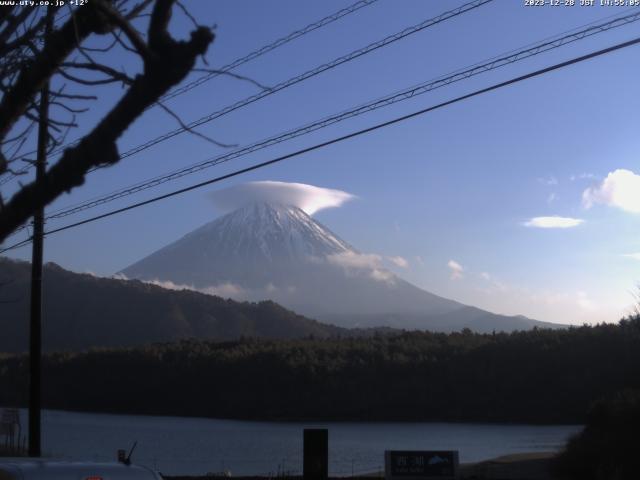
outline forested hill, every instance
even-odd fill
[[[94,351],[81,354],[54,354],[44,358],[44,405],[49,408],[108,412],[197,416],[246,419],[427,420],[553,423],[582,423],[593,400],[625,388],[640,388],[640,318],[636,318],[614,325],[480,335],[467,331],[449,334],[417,332],[361,338],[268,341],[257,340],[223,343],[186,341],[153,345],[142,348]],[[27,360],[23,355],[0,359],[0,405],[25,405],[27,396]]]
[[[91,347],[108,347],[141,345],[146,343],[191,338],[223,340],[237,339],[243,336],[270,338],[300,338],[308,336],[325,337],[348,332],[344,329],[305,318],[270,301],[255,303],[238,302],[187,290],[175,291],[140,282],[96,277],[88,274],[76,274],[49,262],[44,268],[43,281],[43,347],[46,351],[79,350]],[[28,321],[30,281],[30,264],[0,257],[0,352],[20,352],[28,349]]]

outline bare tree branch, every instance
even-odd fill
[[[61,102],[55,101],[50,101],[50,105],[59,107],[65,110],[70,113],[78,114],[79,113],[83,113],[87,112],[90,108],[86,108],[76,109],[71,107]]]
[[[160,101],[155,102],[166,112],[176,120],[183,129],[191,134],[203,139],[219,147],[226,148],[233,148],[239,146],[236,144],[228,144],[222,143],[211,138],[202,133],[197,131],[185,124],[181,118],[174,112]]]
[[[189,41],[175,41],[167,31],[173,0],[155,0],[148,31],[147,55],[143,58],[144,62],[143,72],[135,77],[125,94],[113,108],[80,142],[66,149],[57,163],[46,172],[41,183],[31,183],[22,187],[5,205],[0,211],[0,242],[32,216],[35,210],[49,203],[63,193],[83,184],[87,172],[93,168],[115,164],[120,160],[116,142],[122,134],[144,111],[172,87],[182,81],[193,68],[198,57],[204,54],[215,37],[209,28],[200,27],[192,31]],[[6,94],[0,103],[0,138],[4,137],[16,118],[27,114],[32,88],[57,69],[76,44],[72,23],[67,22],[61,29],[53,34],[57,50],[47,44],[43,51],[49,53],[49,60],[38,55],[28,73],[21,73],[22,80],[28,84],[19,89],[22,98],[9,101]],[[77,21],[79,34],[86,36],[92,31],[106,32],[108,27],[103,21],[96,28],[95,21],[82,18]],[[104,0],[94,0],[94,4],[104,4]],[[109,22],[114,18],[106,15]]]
[[[13,88],[9,94],[4,94],[0,103],[0,139],[4,138],[15,123],[26,110],[31,99],[49,77],[55,72],[59,65],[76,47],[76,24],[79,40],[84,40],[92,31],[100,31],[105,28],[99,21],[99,16],[91,5],[95,2],[91,2],[84,7],[78,10],[65,25],[51,33],[46,45],[27,67],[22,70]]]
[[[125,84],[129,84],[133,83],[133,80],[123,74],[116,77],[110,77],[102,79],[91,80],[78,77],[62,69],[59,69],[58,72],[60,75],[69,80],[82,85],[92,86],[103,85],[112,83],[121,82]]]
[[[183,13],[192,23],[195,28],[198,28],[200,25],[193,16],[184,6],[179,0],[177,0],[176,3]]]
[[[20,26],[32,13],[31,9],[25,8],[16,16],[9,16],[7,19],[7,26],[0,35],[0,51],[4,52],[4,48],[8,39],[13,35]]]
[[[130,21],[140,16],[142,11],[146,8],[151,4],[153,0],[143,0],[131,9],[131,11],[125,14],[125,18]]]
[[[215,74],[229,76],[238,80],[245,81],[251,83],[264,91],[268,91],[273,89],[249,77],[244,76],[227,70],[220,70],[204,68],[195,68],[191,71],[197,72],[210,73]]]
[[[142,38],[125,17],[124,17],[109,4],[100,1],[96,5],[113,23],[123,31],[138,53],[145,59],[149,56],[150,53],[146,44]]]
[[[98,96],[92,95],[66,94],[61,92],[57,93],[55,93],[51,92],[52,97],[61,98],[72,100],[97,100]]]
[[[73,62],[66,62],[61,64],[62,67],[90,70],[97,71],[104,73],[115,80],[123,83],[129,85],[133,83],[133,79],[128,76],[124,73],[110,67],[106,65],[97,63],[95,62],[91,63]]]

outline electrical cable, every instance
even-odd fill
[[[257,49],[244,56],[237,59],[228,64],[189,83],[174,90],[169,92],[158,100],[162,101],[168,100],[187,92],[208,81],[216,77],[232,70],[313,31],[330,24],[340,19],[365,7],[369,6],[379,0],[358,0],[358,1],[332,14],[325,17]],[[0,186],[20,175],[28,172],[33,166],[29,165],[11,176],[0,180]],[[60,146],[52,151],[50,155],[54,155],[63,151],[70,146],[76,145],[79,141],[79,139]],[[18,160],[34,153],[34,151],[23,154]]]
[[[539,54],[608,30],[623,25],[640,20],[640,12],[618,18],[557,39],[536,44],[523,50],[517,50],[510,54],[502,57],[494,57],[485,63],[476,63],[470,69],[456,71],[455,73],[422,83],[331,116],[275,136],[267,138],[228,153],[213,157],[170,173],[159,176],[84,202],[51,212],[46,219],[59,219],[115,200],[177,179],[182,177],[243,156],[268,147],[284,142],[374,110],[400,102],[450,84]]]
[[[267,161],[263,162],[202,182],[115,210],[45,232],[46,236],[73,228],[159,201],[209,185],[295,157],[313,151],[390,126],[444,107],[535,77],[628,47],[639,44],[640,36],[636,38],[559,63],[489,86],[455,98],[363,129],[283,155]],[[30,239],[0,250],[0,254],[30,242]]]

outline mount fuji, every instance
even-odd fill
[[[308,317],[346,327],[387,327],[452,331],[468,328],[481,332],[527,329],[535,326],[552,328],[560,325],[532,320],[522,316],[507,316],[495,314],[429,293],[404,280],[381,266],[379,257],[361,253],[297,206],[279,203],[257,201],[245,205],[201,227],[122,270],[125,277],[156,283],[173,288],[188,288],[241,300],[272,300]]]

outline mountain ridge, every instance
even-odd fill
[[[270,299],[303,315],[347,328],[392,326],[396,328],[423,329],[450,331],[468,328],[481,332],[494,331],[496,326],[508,331],[536,326],[554,328],[556,324],[541,322],[520,316],[506,316],[492,313],[445,298],[419,288],[386,269],[377,255],[363,254],[322,224],[295,206],[259,201],[247,204],[198,228],[122,270],[127,277],[148,281],[169,282],[215,293],[220,290],[233,291],[235,299],[256,301]],[[379,322],[385,318],[395,318],[393,325]]]
[[[236,340],[242,336],[274,339],[314,337],[322,338],[350,334],[347,330],[303,317],[271,301],[257,303],[239,302],[190,290],[172,290],[140,281],[98,277],[69,271],[50,262],[43,267],[43,346],[46,351],[64,350],[75,351],[95,347],[125,347],[190,338],[217,340]],[[19,352],[28,348],[28,333],[30,274],[30,263],[0,257],[0,352]]]

